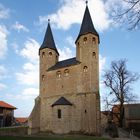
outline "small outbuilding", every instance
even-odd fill
[[[0,101],[0,127],[6,127],[11,126],[14,120],[14,110],[17,109],[17,108],[3,101]]]

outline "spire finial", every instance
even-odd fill
[[[86,7],[88,4],[88,0],[86,0]]]
[[[48,19],[48,23],[50,23],[50,19]]]

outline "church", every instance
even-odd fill
[[[76,49],[76,57],[72,58],[61,61],[59,61],[59,53],[56,47],[52,32],[51,26],[49,21],[43,42],[39,49],[40,67],[40,91],[39,95],[35,100],[35,104],[29,118],[29,126],[28,133],[31,134],[42,132],[57,134],[71,134],[75,133],[79,134],[100,135],[100,105],[99,82],[99,46],[100,40],[99,35],[94,26],[92,20],[89,9],[87,4],[85,10],[79,33],[75,41]]]

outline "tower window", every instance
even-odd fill
[[[96,57],[96,53],[94,51],[92,54],[95,59]]]
[[[42,81],[46,80],[45,79],[45,75],[42,75]]]
[[[64,70],[64,75],[67,76],[69,75],[69,70],[67,69]]]
[[[86,66],[84,66],[83,71],[86,72],[87,72],[88,67]]]
[[[42,58],[45,57],[45,52],[42,52]]]
[[[87,37],[85,37],[83,38],[84,44],[85,44],[87,40]]]
[[[79,41],[78,43],[78,47],[80,45]]]
[[[52,56],[52,52],[49,52],[49,56]]]
[[[58,109],[57,111],[57,115],[59,119],[63,116],[60,115],[62,115],[61,113],[61,109]]]
[[[92,39],[92,41],[95,45],[96,44],[96,40],[94,36]]]
[[[59,78],[61,77],[61,72],[59,71],[58,70],[56,74],[58,79]]]
[[[85,113],[86,115],[87,111],[85,108]]]

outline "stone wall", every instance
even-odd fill
[[[5,135],[6,137],[7,135],[12,136],[23,136],[28,134],[28,127],[24,127],[26,126],[22,127],[24,126],[20,127],[22,126],[18,126],[14,127],[6,127],[0,128],[0,136],[4,135],[3,136]]]
[[[35,101],[35,104],[33,109],[29,117],[28,122],[29,128],[28,129],[28,133],[29,135],[32,134],[38,133],[40,130],[40,112],[41,114],[40,109],[41,111],[40,106],[40,101],[41,103],[40,98],[41,97],[37,97]]]
[[[46,98],[41,100],[41,111],[42,111],[40,120],[40,131],[58,133],[62,134],[63,133],[79,132],[87,134],[95,134],[99,133],[99,128],[98,128],[100,125],[98,121],[97,120],[100,114],[96,114],[99,112],[97,110],[96,93],[80,93],[78,94],[72,94],[64,95],[65,98],[73,104],[72,106],[66,105],[59,105],[52,107],[52,104],[61,96],[57,96]],[[62,118],[58,118],[57,114],[57,112],[59,108],[62,112]]]

